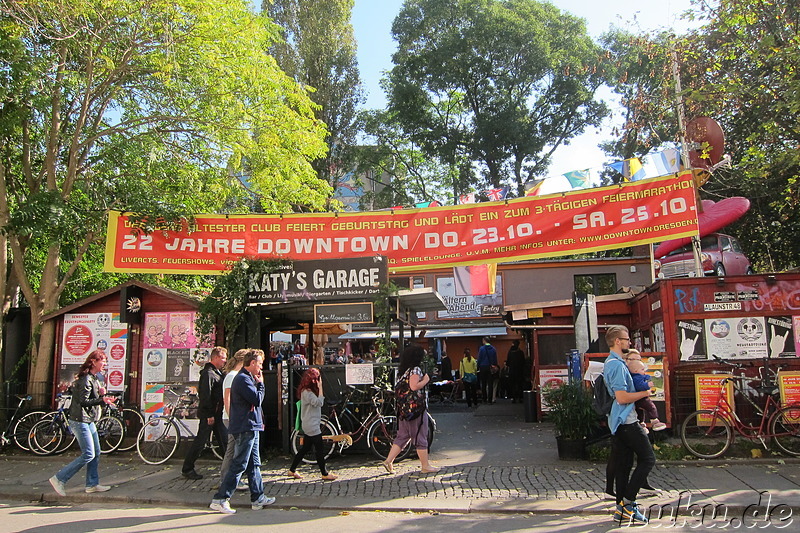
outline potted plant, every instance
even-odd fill
[[[582,383],[565,383],[556,386],[543,388],[542,394],[549,408],[548,417],[555,425],[559,459],[587,459],[586,446],[587,438],[592,435],[597,426],[597,415],[592,406],[592,396]]]

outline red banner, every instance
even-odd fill
[[[273,215],[197,215],[192,226],[162,227],[146,235],[135,229],[125,215],[110,213],[106,248],[105,270],[117,272],[219,274],[242,257],[305,259],[358,257],[378,254],[388,256],[390,272],[461,265],[495,263],[582,253],[656,242],[698,234],[698,225],[692,174],[684,173],[677,177],[668,176],[607,187],[583,190],[539,197],[526,197],[500,202],[430,208],[367,212]]]

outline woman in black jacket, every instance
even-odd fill
[[[65,483],[85,465],[87,465],[85,493],[109,491],[111,486],[100,485],[98,469],[100,453],[100,444],[95,424],[100,416],[100,407],[103,403],[110,404],[115,401],[115,397],[105,396],[105,391],[96,376],[105,369],[106,355],[101,349],[91,352],[80,368],[72,388],[72,399],[69,410],[69,425],[79,444],[82,454],[63,468],[49,480],[55,491],[62,496],[66,496]]]

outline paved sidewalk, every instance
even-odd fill
[[[340,478],[333,482],[322,482],[315,464],[302,466],[303,481],[283,477],[290,458],[277,456],[263,465],[266,494],[277,497],[276,507],[347,510],[398,510],[456,512],[610,513],[612,502],[604,495],[605,465],[584,461],[558,461],[550,424],[525,424],[514,406],[482,406],[474,412],[456,408],[452,412],[435,414],[439,426],[431,458],[442,470],[435,474],[419,474],[417,460],[397,463],[395,475],[386,474],[374,457],[356,452],[332,460],[329,466]],[[82,472],[68,483],[66,499],[55,495],[47,480],[76,453],[57,457],[34,457],[30,455],[0,455],[0,498],[33,501],[92,501],[185,506],[206,508],[219,483],[218,461],[200,460],[197,470],[206,477],[198,481],[189,481],[180,476],[181,457],[172,459],[169,464],[156,466],[143,464],[134,452],[101,457],[101,482],[114,488],[106,493],[84,494]],[[800,511],[800,460],[778,458],[714,463],[691,461],[658,465],[649,480],[664,491],[656,496],[639,498],[644,506],[711,506],[737,513],[754,506],[781,506]],[[234,508],[248,505],[248,493],[239,493],[231,500]]]

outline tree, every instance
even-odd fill
[[[329,131],[328,141],[330,149],[326,156],[318,159],[312,163],[319,177],[335,188],[340,178],[347,172],[351,170],[359,125],[357,118],[357,109],[363,98],[356,58],[357,48],[350,19],[355,0],[264,0],[263,8],[281,28],[283,40],[273,44],[271,51],[282,68],[297,81],[313,88],[310,97],[319,106],[316,111],[316,117],[326,124]]]
[[[480,164],[490,185],[497,188],[510,178],[522,196],[526,180],[545,174],[553,151],[592,125],[597,125],[607,112],[605,105],[593,99],[602,79],[598,64],[601,53],[588,36],[581,20],[561,12],[551,4],[528,0],[408,0],[393,24],[392,33],[398,44],[389,78],[390,87],[389,106],[402,123],[405,131],[429,154],[449,163],[448,158],[461,151]],[[441,111],[455,109],[452,103],[464,103],[460,118]]]
[[[800,107],[800,6],[795,2],[778,2],[755,0],[746,3],[724,0],[701,3],[698,16],[708,21],[704,26],[688,35],[681,49],[682,79],[688,116],[706,115],[720,122],[726,137],[726,151],[732,155],[732,168],[717,171],[703,188],[703,195],[712,199],[740,195],[751,199],[752,208],[735,227],[741,242],[759,270],[782,270],[800,264],[800,242],[796,237],[800,229],[800,131],[797,118]]]
[[[230,184],[247,160],[250,187],[265,212],[283,212],[294,208],[323,209],[331,188],[317,179],[309,161],[325,154],[324,125],[314,117],[314,105],[303,88],[282,72],[267,51],[278,37],[277,28],[265,17],[253,15],[243,0],[152,0],[144,3],[134,0],[6,0],[0,9],[2,67],[0,73],[0,224],[10,252],[11,273],[2,281],[18,285],[31,309],[34,337],[30,382],[46,383],[52,366],[54,327],[52,321],[41,324],[41,317],[59,307],[61,297],[89,251],[104,235],[106,213],[113,209],[149,214],[148,226],[155,229],[159,214],[166,220],[235,204],[246,192]]]

